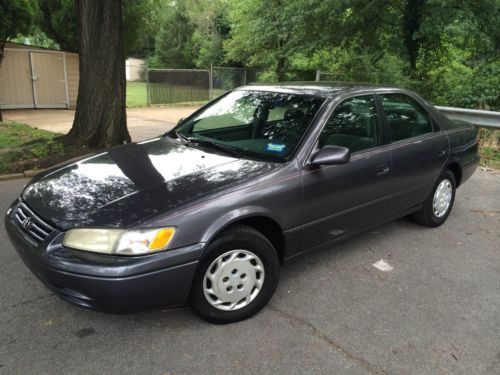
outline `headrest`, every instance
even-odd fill
[[[304,111],[303,113],[300,109],[294,108],[289,108],[284,114],[284,120],[302,120],[305,116]]]

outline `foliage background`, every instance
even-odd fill
[[[127,54],[147,59],[149,67],[162,68],[207,68],[211,66],[258,67],[272,70],[259,78],[269,80],[283,80],[290,76],[285,72],[296,70],[323,70],[334,80],[393,84],[411,88],[436,104],[473,108],[500,110],[500,0],[230,0],[122,0]],[[12,0],[0,17],[0,25],[5,25],[4,38],[74,51],[78,50],[77,24],[74,0]],[[18,28],[10,27],[17,20],[21,21]]]
[[[147,57],[151,67],[178,67],[207,68],[212,64],[216,66],[245,66],[270,68],[274,73],[261,76],[263,80],[285,80],[287,71],[301,69],[326,71],[333,80],[393,84],[411,88],[436,104],[473,108],[500,110],[500,0],[340,0],[177,0],[157,3],[158,13],[154,50]]]

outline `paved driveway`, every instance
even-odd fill
[[[177,124],[180,118],[186,117],[197,109],[197,106],[170,106],[166,107],[138,108],[127,108],[127,123],[129,131],[133,141],[138,141],[153,138],[167,131]],[[32,109],[30,110],[3,110],[2,113],[5,120],[23,123],[42,129],[63,134],[67,133],[71,128],[74,117],[75,110]]]
[[[82,309],[63,302],[46,289],[25,267],[8,242],[2,225],[0,232],[0,374],[53,374],[115,374],[134,373],[157,374],[231,373],[252,374],[344,374],[386,373],[399,374],[427,373],[500,374],[500,176],[479,170],[459,191],[454,209],[446,224],[436,229],[423,228],[403,219],[339,244],[327,251],[318,252],[286,264],[283,268],[279,287],[269,306],[254,318],[240,323],[223,326],[210,325],[200,320],[188,309],[165,311],[158,310],[132,315],[112,315]],[[9,204],[18,194],[26,180],[0,182],[0,212],[4,212]],[[384,258],[394,269],[388,272],[379,271],[371,263]]]

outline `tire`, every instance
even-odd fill
[[[278,256],[273,246],[267,238],[253,228],[242,225],[235,225],[220,233],[208,246],[206,256],[202,258],[194,279],[190,296],[190,305],[196,314],[206,321],[217,324],[224,324],[244,320],[256,314],[266,305],[273,295],[279,280],[280,265]]]
[[[443,171],[433,187],[432,191],[424,203],[422,209],[412,215],[413,220],[419,224],[429,227],[437,227],[444,223],[451,212],[454,202],[456,190],[456,182],[454,174],[449,169]],[[449,199],[449,203],[445,210],[443,205],[435,207],[434,204],[434,199],[437,193],[438,188],[443,187],[444,185],[444,191],[451,189]],[[447,199],[443,198],[446,203]]]

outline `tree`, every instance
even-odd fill
[[[163,3],[159,10],[159,31],[156,36],[155,50],[154,55],[149,62],[150,66],[160,68],[208,68],[211,64],[222,65],[226,62],[223,45],[224,41],[229,38],[230,25],[228,18],[228,8],[231,3],[224,0],[179,0]]]
[[[50,38],[39,28],[35,26],[33,31],[27,35],[23,34],[9,40],[15,43],[19,43],[51,49],[59,49],[59,45],[55,41]]]
[[[193,21],[197,26],[193,36],[193,43],[195,54],[195,65],[199,68],[208,68],[212,65],[219,66],[226,64],[223,44],[229,37],[230,29],[230,25],[228,17],[227,4],[222,0],[213,1],[209,0],[207,1],[198,3],[199,9],[195,9],[193,16],[192,14]],[[231,66],[238,65],[238,62],[229,61]]]
[[[159,26],[159,20],[158,10],[160,7],[160,0],[122,0],[123,18],[125,41],[125,46],[126,56],[132,56],[143,58],[150,56],[154,51],[155,40]]]
[[[30,32],[36,20],[37,14],[37,4],[35,0],[14,0],[6,1],[2,0],[0,3],[0,66],[4,57],[4,51],[6,43],[9,39],[13,38],[22,33],[26,34]],[[0,122],[3,121],[1,110],[0,108]]]
[[[107,147],[131,141],[127,128],[125,106],[125,94],[126,90],[124,40],[122,13],[122,4],[120,0],[78,0],[77,5],[79,32],[79,64],[80,74],[77,107],[74,121],[71,131],[61,139],[65,144],[95,148]]]
[[[189,15],[187,6],[185,1],[176,1],[169,4],[163,9],[164,13],[161,20],[161,27],[156,39],[155,54],[152,65],[157,67],[180,68],[193,68],[195,57],[193,45],[193,36],[196,27]]]
[[[144,57],[151,53],[155,38],[158,20],[157,11],[160,5],[159,0],[122,0],[122,9],[123,27],[126,55],[128,56],[132,54],[137,56]],[[40,6],[41,14],[40,29],[58,44],[60,48],[67,51],[78,52],[79,48],[78,25],[77,14],[75,0],[38,0]]]
[[[75,2],[75,0],[39,0],[39,5],[41,13],[40,22],[40,26],[41,30],[57,43],[62,50],[74,52],[78,52],[78,26]]]
[[[126,124],[125,99],[126,88],[125,75],[125,57],[130,54],[141,56],[147,55],[153,44],[154,23],[157,19],[155,12],[159,0],[116,0],[108,1],[86,0],[39,0],[42,15],[40,25],[41,30],[58,43],[62,49],[79,52],[80,66],[80,78],[76,112],[72,130],[61,140],[67,144],[97,148],[110,146],[131,141]]]
[[[289,67],[290,60],[296,52],[304,50],[312,37],[307,32],[307,25],[305,21],[312,14],[314,7],[318,5],[318,1],[305,2],[300,0],[254,0],[234,3],[230,10],[231,30],[231,37],[225,44],[228,59],[246,61],[249,65],[260,66],[273,66],[279,82],[285,79],[285,70]]]

